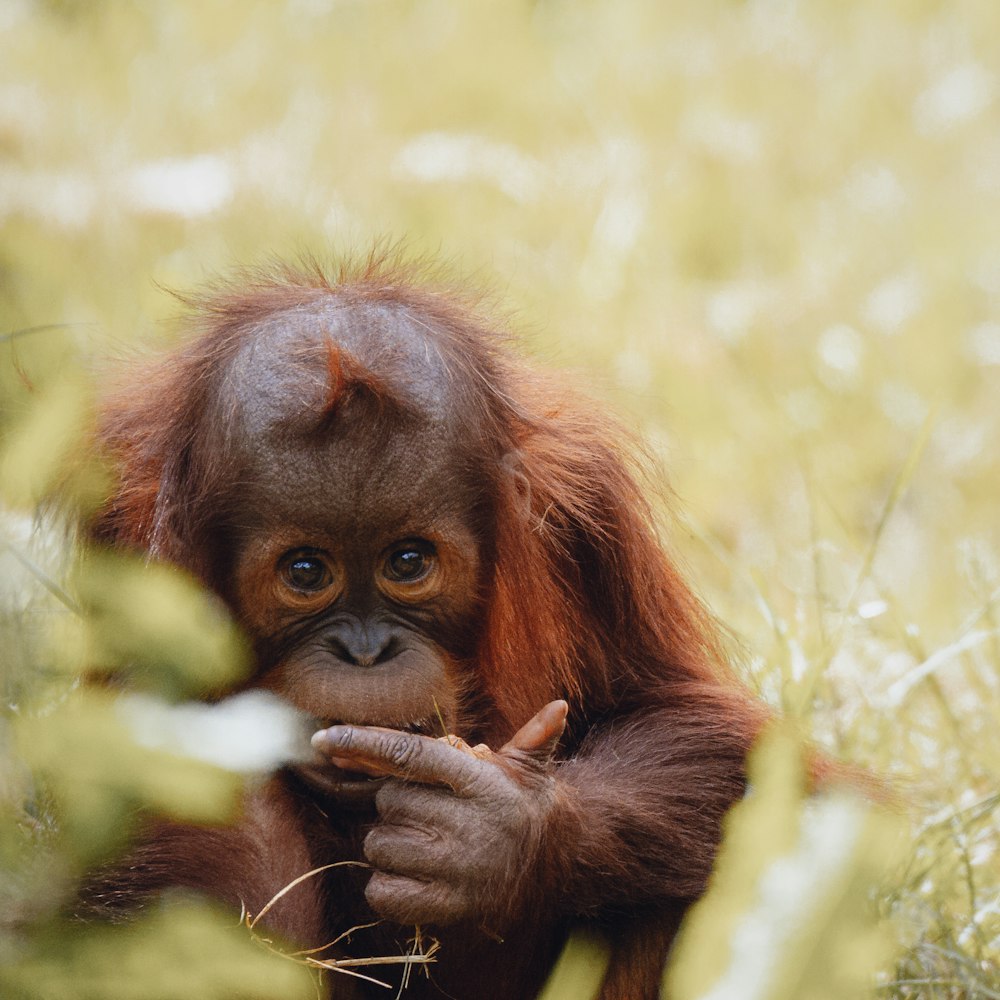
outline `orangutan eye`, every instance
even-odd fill
[[[414,543],[407,543],[390,553],[386,560],[384,572],[386,577],[394,582],[406,583],[421,580],[429,573],[433,565],[434,557],[433,548],[428,545],[418,545]]]
[[[333,580],[332,574],[326,562],[316,553],[311,550],[296,550],[284,556],[280,564],[280,572],[286,583],[294,589],[305,592],[316,592],[329,587]]]

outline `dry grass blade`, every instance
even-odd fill
[[[436,699],[433,699],[434,708],[438,720],[440,724],[443,737],[449,737],[448,728]]]
[[[407,954],[353,958],[317,958],[318,954],[337,945],[356,932],[377,926],[379,921],[353,926],[325,944],[315,948],[293,952],[286,952],[274,946],[272,941],[255,932],[258,924],[278,901],[298,885],[330,869],[348,866],[368,868],[366,862],[342,861],[311,869],[282,887],[256,915],[251,915],[244,905],[241,909],[240,921],[251,933],[254,941],[273,954],[315,970],[336,972],[358,978],[387,989],[393,988],[390,984],[358,971],[361,967],[386,966],[391,965],[404,966],[401,989],[408,983],[411,967],[433,963],[441,944],[433,938],[428,948],[424,951],[421,931],[417,926],[412,950]]]
[[[300,950],[293,953],[296,956],[306,957],[313,956],[319,953],[335,946],[345,939],[349,939],[352,934],[358,931],[368,929],[378,925],[381,921],[375,921],[368,923],[354,926],[343,932],[334,939],[320,946],[310,949]]]
[[[11,342],[19,338],[52,330],[71,329],[81,324],[67,323],[46,323],[17,329],[5,332],[0,335],[0,343]]]
[[[899,708],[918,686],[923,681],[932,675],[943,666],[953,661],[968,650],[996,637],[997,629],[985,629],[967,633],[954,642],[936,651],[898,680],[893,683],[887,693],[888,703],[894,708]]]
[[[885,530],[914,476],[926,449],[936,422],[936,411],[932,408],[928,413],[905,459],[896,475],[882,508],[845,603],[839,621],[831,633],[826,636],[826,642],[822,654],[816,657],[802,680],[799,696],[802,711],[810,704],[815,695],[817,685],[827,671],[834,656],[840,647],[863,586],[870,576]]]
[[[936,421],[936,411],[932,409],[927,416],[894,480],[873,532],[862,562],[844,609],[843,617],[838,633],[842,632],[848,618],[851,614],[863,585],[870,575],[876,556],[886,528],[915,474],[928,443]]]
[[[440,948],[440,943],[435,940],[426,952],[412,953],[393,956],[372,956],[360,958],[334,959],[326,959],[306,958],[306,964],[320,968],[338,971],[344,971],[369,966],[402,965],[409,967],[416,965],[425,965],[435,961],[437,952]]]
[[[369,867],[364,862],[344,861],[322,866],[311,870],[298,877],[279,890],[255,916],[251,916],[244,908],[242,919],[251,931],[256,925],[282,897],[298,885],[320,873],[334,868],[347,866],[362,867]]]
[[[10,553],[31,575],[35,577],[42,586],[70,611],[77,615],[81,615],[81,609],[75,600],[47,573],[32,560],[13,545],[7,543],[2,546],[2,550]]]

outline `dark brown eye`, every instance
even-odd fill
[[[328,566],[317,554],[307,551],[297,551],[286,556],[281,562],[281,573],[286,582],[294,589],[305,592],[315,592],[327,588],[332,582],[332,575]]]
[[[422,547],[414,545],[407,545],[397,549],[390,554],[386,560],[385,575],[394,582],[412,582],[422,579],[430,570],[433,560],[433,554]]]

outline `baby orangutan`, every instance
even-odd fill
[[[727,807],[745,792],[744,758],[766,715],[727,675],[710,621],[664,552],[616,424],[554,376],[520,361],[501,333],[459,294],[429,288],[407,268],[374,258],[329,277],[316,270],[250,276],[203,298],[189,343],[141,371],[106,407],[101,441],[121,480],[91,528],[93,539],[185,567],[222,597],[252,640],[256,666],[250,685],[273,691],[317,720],[313,762],[284,769],[248,798],[243,820],[231,829],[158,825],[119,868],[104,874],[86,891],[93,907],[127,908],[169,885],[194,888],[255,913],[283,886],[312,869],[351,859],[368,867],[334,867],[299,884],[267,912],[271,928],[301,948],[321,945],[351,927],[382,919],[343,946],[354,956],[396,953],[418,925],[442,942],[430,976],[411,979],[408,997],[533,998],[573,925],[601,928],[613,947],[603,998],[656,998],[666,952],[684,910],[706,887]],[[332,981],[333,995],[367,995],[368,986]]]

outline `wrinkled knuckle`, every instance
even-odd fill
[[[403,811],[407,795],[407,786],[401,781],[389,778],[378,790],[375,797],[376,809],[382,819],[387,819]]]
[[[386,834],[378,827],[374,827],[366,836],[363,843],[363,851],[368,862],[377,867],[388,861],[388,847]]]
[[[373,911],[381,917],[401,924],[418,923],[449,924],[474,915],[473,895],[447,881],[419,881],[376,872],[370,880],[365,890],[366,901]]]
[[[376,872],[369,881],[365,889],[365,898],[370,907],[380,916],[392,919],[394,915],[394,910],[398,908],[400,902],[399,897],[398,883],[394,880]]]
[[[553,766],[551,762],[540,760],[535,756],[520,750],[512,750],[506,756],[507,772],[513,781],[525,786],[532,786],[543,784],[553,777]]]
[[[495,768],[479,770],[471,774],[466,782],[463,790],[465,798],[492,800],[499,798],[503,793],[503,789],[508,784],[505,774]]]
[[[415,739],[405,735],[386,737],[383,749],[385,759],[397,768],[404,769],[412,765],[419,755],[419,745]]]
[[[384,918],[399,923],[417,923],[428,920],[433,914],[433,907],[428,905],[431,897],[430,890],[422,885],[388,875],[376,873],[369,882],[365,891],[366,901],[375,913]]]
[[[348,726],[342,726],[334,729],[332,739],[328,734],[327,738],[326,749],[331,750],[346,750],[352,748],[354,741],[354,732],[352,728]]]
[[[495,804],[496,811],[503,820],[509,822],[516,822],[516,818],[523,810],[525,799],[531,795],[520,786],[505,782],[500,782],[493,789],[491,799]]]

